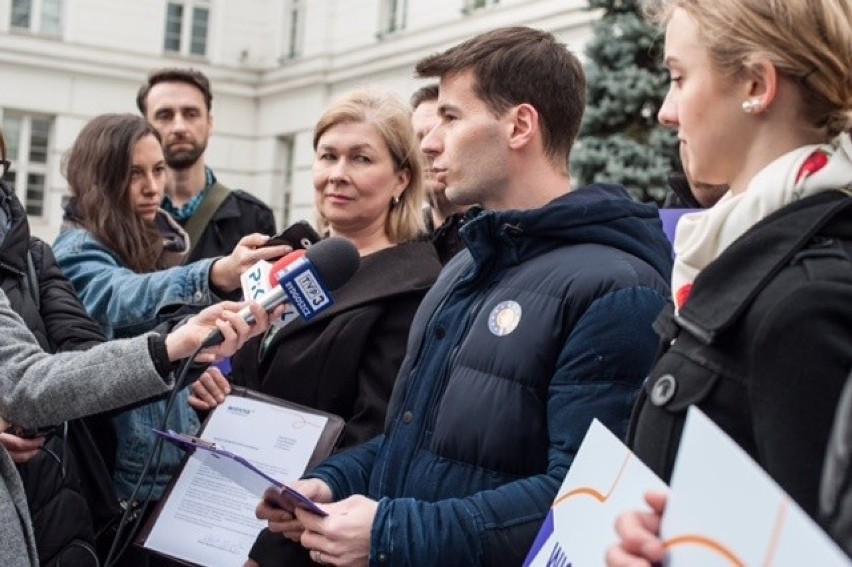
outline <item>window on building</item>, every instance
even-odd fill
[[[12,0],[11,7],[10,25],[12,29],[48,35],[60,35],[61,29],[61,0]]]
[[[3,112],[2,128],[7,146],[7,157],[12,163],[9,171],[4,179],[13,188],[30,216],[44,216],[51,128],[53,121],[51,117],[10,111]]]
[[[286,226],[290,224],[291,220],[293,201],[294,148],[294,136],[283,136],[278,138],[278,155],[283,166],[281,173],[282,200],[281,205],[281,214],[282,224]]]
[[[284,39],[283,59],[294,59],[299,57],[302,51],[304,23],[306,7],[306,0],[288,0],[284,16]]]
[[[404,29],[406,25],[407,0],[383,0],[381,4],[379,31],[379,36],[399,31]]]
[[[166,11],[164,42],[164,52],[185,55],[204,57],[207,53],[207,47],[209,23],[209,4],[207,0],[184,0],[167,2]]]
[[[499,0],[464,0],[463,13],[469,13],[484,8],[488,6],[499,4]]]

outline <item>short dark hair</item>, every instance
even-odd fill
[[[177,68],[163,68],[150,73],[146,82],[140,88],[137,94],[136,101],[138,107],[143,116],[147,115],[147,97],[151,89],[157,84],[167,82],[179,82],[188,84],[198,89],[203,96],[208,113],[212,108],[212,93],[209,80],[202,72],[192,68],[187,69]]]
[[[484,33],[440,53],[426,57],[416,64],[417,77],[444,77],[471,70],[475,78],[474,93],[499,117],[512,106],[524,103],[532,105],[539,113],[545,151],[552,159],[563,163],[568,157],[579,131],[586,100],[586,79],[578,58],[550,33],[527,27],[506,27]]]
[[[439,95],[439,83],[431,83],[416,90],[412,95],[410,99],[410,104],[412,109],[415,109],[425,102],[436,101]]]

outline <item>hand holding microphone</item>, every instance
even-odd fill
[[[279,276],[291,265],[305,255],[306,251],[302,249],[293,251],[273,264],[262,259],[241,275],[243,294],[246,299],[253,300],[258,300],[278,286]],[[214,365],[210,367],[197,378],[190,386],[190,395],[187,400],[190,406],[199,411],[210,411],[219,405],[230,392],[230,382],[222,373],[220,369]],[[285,302],[278,308],[283,311],[280,317],[270,321],[270,326],[282,326],[298,318],[295,308]],[[248,321],[253,318],[250,313],[244,311],[240,314]]]
[[[287,245],[265,246],[270,237],[256,233],[245,236],[241,239],[230,254],[216,260],[213,264],[210,271],[210,281],[218,288],[226,292],[237,290],[240,286],[240,274],[247,270],[258,260],[269,260],[282,257],[293,249]]]
[[[197,314],[189,318],[165,337],[165,346],[168,357],[173,362],[190,356],[215,332],[220,339],[214,344],[204,344],[207,349],[195,358],[196,362],[211,363],[235,353],[249,339],[268,328],[270,319],[281,314],[284,308],[274,309],[269,313],[261,308],[255,301],[246,306],[244,302],[222,302],[206,308]],[[247,310],[258,324],[249,324],[243,313]]]
[[[361,257],[354,245],[343,237],[330,237],[315,244],[306,251],[299,250],[286,255],[274,264],[270,272],[270,278],[275,278],[277,285],[256,299],[264,311],[269,312],[285,302],[289,302],[303,319],[309,320],[331,306],[333,301],[330,291],[338,289],[357,272]],[[204,343],[207,347],[219,344],[223,338],[220,330],[210,335]],[[256,316],[247,308],[240,311],[240,316],[249,324],[254,322]]]

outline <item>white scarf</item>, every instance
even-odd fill
[[[843,133],[827,144],[802,146],[778,158],[761,170],[751,181],[746,191],[736,195],[728,192],[710,209],[682,216],[678,223],[674,241],[675,259],[672,277],[672,289],[676,308],[680,308],[688,297],[694,280],[700,271],[713,261],[731,244],[756,223],[794,201],[828,190],[840,190],[852,195],[852,140],[849,133]]]

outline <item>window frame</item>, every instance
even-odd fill
[[[464,4],[462,8],[462,13],[466,15],[492,8],[500,4],[500,0],[464,0]]]
[[[50,37],[61,37],[63,33],[64,13],[65,3],[61,0],[25,0],[28,4],[28,21],[26,26],[14,25],[14,13],[16,0],[9,1],[9,29],[11,32],[26,33]],[[57,9],[55,30],[45,30],[44,25],[47,20],[45,16],[45,8],[51,4],[55,5]]]
[[[284,40],[282,46],[280,61],[282,62],[295,60],[301,57],[303,53],[306,13],[308,2],[305,0],[288,0],[284,9],[282,26],[285,32],[283,35]]]
[[[55,134],[55,116],[41,113],[22,110],[2,109],[0,113],[0,122],[6,135],[7,153],[6,159],[11,160],[10,172],[14,173],[14,181],[10,182],[8,175],[3,180],[10,184],[27,212],[28,217],[41,219],[47,216],[47,200],[50,183],[51,159]],[[31,155],[33,144],[33,121],[46,121],[45,136],[44,162],[33,161]],[[33,175],[39,175],[42,179],[42,184],[40,190],[41,198],[37,205],[28,197],[31,191],[29,178]],[[16,117],[20,122],[20,127],[17,131],[17,139],[13,140],[9,137],[13,130],[7,127],[7,120],[11,117]],[[9,152],[13,146],[17,150],[14,156]],[[30,212],[36,206],[40,209],[38,212]]]
[[[377,37],[380,39],[387,36],[405,31],[407,27],[408,4],[408,0],[382,0],[380,4],[379,17],[379,21]]]
[[[210,30],[211,4],[210,0],[168,0],[165,4],[165,10],[162,47],[164,55],[201,59],[207,59],[210,45]],[[175,41],[175,33],[170,30],[171,16],[172,7],[180,7],[180,14],[178,18],[177,49],[169,44]],[[204,20],[204,34],[200,44],[204,53],[194,51],[199,43],[200,37],[196,36],[197,22],[197,16],[202,10],[206,14]]]
[[[295,134],[281,135],[277,137],[277,144],[276,153],[282,165],[280,176],[281,198],[281,214],[282,224],[287,225],[291,224],[291,218],[293,210],[293,198],[295,166],[295,151],[296,145]]]

